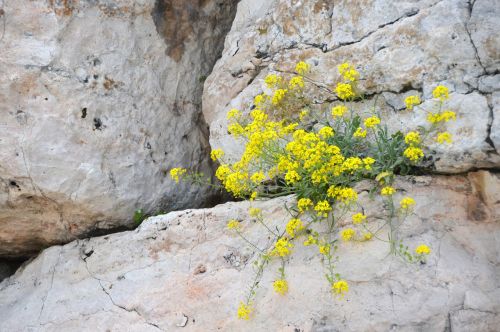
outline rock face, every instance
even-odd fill
[[[425,264],[408,264],[388,254],[388,244],[378,240],[339,244],[337,271],[350,283],[350,291],[343,300],[334,298],[323,275],[324,271],[316,248],[302,246],[301,241],[297,241],[286,269],[290,288],[288,295],[282,297],[274,293],[271,285],[280,266],[279,261],[273,261],[266,271],[257,291],[254,315],[250,321],[237,321],[235,311],[253,277],[252,259],[257,256],[254,249],[224,227],[229,218],[241,219],[242,233],[263,248],[267,243],[264,227],[248,216],[249,202],[228,203],[209,209],[180,211],[148,219],[137,230],[51,247],[0,285],[0,330],[9,331],[275,331],[497,331],[500,324],[500,217],[499,212],[500,178],[496,175],[484,171],[463,176],[411,177],[397,179],[396,188],[417,200],[415,212],[399,230],[404,241],[412,248],[421,243],[428,243],[433,250]],[[282,227],[289,217],[282,204],[294,199],[287,197],[252,204],[263,209],[265,218],[270,224]],[[382,214],[380,204],[359,187],[361,204],[372,223]]]
[[[353,63],[361,73],[360,87],[368,97],[370,107],[376,98],[378,108],[393,130],[402,129],[409,131],[425,122],[425,114],[403,112],[405,96],[419,93],[427,107],[430,103],[432,89],[439,84],[445,84],[452,92],[449,107],[457,113],[458,120],[447,128],[455,138],[454,146],[448,149],[431,144],[429,153],[433,154],[435,166],[438,172],[457,173],[476,168],[498,167],[500,163],[499,149],[500,119],[498,96],[500,92],[500,38],[497,32],[500,28],[500,8],[495,0],[452,0],[398,1],[397,5],[387,0],[351,1],[276,0],[272,1],[242,0],[233,27],[227,38],[224,53],[205,83],[203,99],[203,111],[210,126],[210,145],[224,149],[229,156],[236,157],[239,153],[227,132],[226,113],[231,108],[247,110],[251,107],[253,96],[263,91],[263,79],[267,74],[277,72],[292,72],[296,61],[307,61],[312,67],[311,79],[333,87],[338,81],[337,65],[346,61]],[[336,97],[329,94],[315,98],[319,104],[334,102]]]
[[[64,243],[89,233],[131,224],[134,210],[141,208],[147,213],[206,205],[215,193],[207,188],[176,186],[165,176],[170,167],[181,166],[212,173],[212,166],[208,156],[208,130],[201,114],[201,97],[203,81],[222,51],[223,41],[234,17],[236,2],[228,0],[55,1],[37,0],[33,1],[2,1],[0,18],[0,257],[15,257],[29,255],[51,244]]]

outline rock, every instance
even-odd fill
[[[256,311],[250,321],[237,321],[235,312],[254,275],[252,261],[256,256],[255,249],[225,228],[229,218],[239,218],[244,235],[262,248],[269,243],[263,227],[248,216],[248,206],[261,207],[268,225],[282,227],[290,217],[283,207],[284,202],[292,203],[294,197],[252,202],[232,202],[209,209],[187,210],[150,218],[135,230],[49,248],[11,277],[0,284],[0,331],[76,331],[80,330],[139,331],[377,331],[496,331],[500,323],[500,293],[499,266],[500,220],[483,213],[483,219],[470,218],[477,195],[485,205],[497,202],[499,186],[492,184],[498,177],[484,171],[465,176],[433,176],[398,178],[395,185],[399,193],[413,197],[417,200],[415,213],[406,220],[398,232],[411,249],[424,242],[433,249],[426,264],[409,264],[389,254],[388,243],[377,241],[339,243],[337,270],[350,284],[350,291],[343,300],[331,295],[316,248],[302,246],[301,239],[297,241],[286,268],[290,289],[284,298],[275,294],[271,286],[281,262],[273,260],[266,270],[257,292],[255,303]],[[383,212],[378,198],[372,200],[360,184],[359,202],[372,224]]]
[[[0,257],[28,256],[52,244],[65,243],[80,237],[132,225],[132,217],[135,210],[140,208],[147,214],[189,207],[206,206],[216,199],[217,192],[205,187],[176,186],[166,175],[170,168],[180,166],[211,174],[214,168],[209,158],[208,131],[201,112],[201,93],[204,80],[222,50],[224,38],[235,14],[236,4],[230,0],[52,1],[3,1],[0,25]]]
[[[359,2],[347,1],[314,1],[310,0],[294,1],[275,0],[264,3],[242,0],[239,5],[236,24],[227,36],[223,55],[206,81],[203,94],[203,111],[210,128],[210,143],[213,148],[224,148],[229,159],[235,160],[241,152],[227,133],[226,112],[232,108],[247,110],[251,107],[253,96],[263,91],[263,79],[268,73],[292,71],[296,62],[303,60],[312,65],[311,79],[333,87],[338,81],[337,65],[345,61],[353,63],[361,74],[360,86],[371,106],[376,98],[378,108],[394,130],[402,127],[406,130],[417,127],[424,119],[423,114],[408,114],[402,111],[404,107],[403,100],[408,95],[417,93],[430,107],[433,87],[441,83],[452,91],[449,107],[457,113],[457,121],[447,127],[457,140],[449,150],[432,144],[427,153],[433,157],[435,169],[442,173],[458,173],[477,168],[499,168],[500,158],[497,142],[499,137],[497,99],[491,97],[500,87],[498,79],[500,43],[495,42],[498,38],[500,8],[491,0],[478,0],[473,3],[465,0],[421,1],[401,1],[396,7],[386,0],[376,0]],[[322,93],[316,99],[319,104],[331,104],[337,97],[333,95]]]

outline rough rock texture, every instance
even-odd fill
[[[284,298],[274,294],[271,286],[280,262],[271,263],[257,292],[255,316],[248,322],[237,321],[235,311],[253,277],[252,261],[255,251],[240,238],[224,229],[228,218],[241,218],[243,233],[263,248],[267,243],[263,227],[248,216],[249,202],[228,203],[209,209],[180,211],[148,219],[137,230],[51,247],[0,285],[0,331],[324,331],[497,331],[500,324],[500,219],[499,211],[500,179],[497,175],[483,171],[463,176],[410,177],[396,181],[396,188],[417,199],[415,214],[408,218],[399,232],[411,249],[421,243],[427,243],[433,248],[426,264],[407,264],[388,254],[387,243],[376,240],[359,243],[343,243],[339,246],[337,270],[350,282],[350,292],[343,300],[335,299],[330,293],[316,249],[297,243],[287,269],[290,291]],[[263,209],[266,220],[281,227],[289,218],[282,205],[293,197],[252,203]],[[360,184],[360,202],[372,223],[382,214],[379,202],[371,200]]]
[[[71,1],[38,0],[34,1],[0,1],[0,257],[29,255],[50,244],[67,242],[85,234],[131,224],[134,210],[140,208],[146,213],[207,205],[214,193],[208,189],[174,185],[165,175],[171,167],[182,166],[211,173],[212,166],[208,156],[208,130],[201,114],[201,97],[203,82],[222,50],[224,38],[235,14],[236,2],[231,0],[125,0]]]
[[[402,129],[408,131],[425,122],[425,116],[421,113],[400,112],[404,109],[403,99],[408,95],[418,93],[429,107],[432,89],[439,84],[445,84],[451,91],[450,108],[457,112],[458,120],[447,127],[456,140],[451,149],[433,145],[429,146],[438,172],[457,173],[476,168],[498,167],[500,163],[499,147],[500,127],[499,99],[500,83],[500,38],[498,32],[500,28],[500,8],[496,0],[444,0],[400,1],[396,3],[384,0],[350,1],[277,0],[269,1],[244,0],[240,2],[233,27],[226,40],[224,53],[205,83],[203,102],[203,111],[210,126],[210,145],[225,149],[230,157],[237,157],[239,151],[228,135],[225,115],[230,108],[249,109],[252,104],[252,97],[263,90],[263,77],[272,72],[292,72],[296,61],[304,60],[312,65],[312,79],[332,87],[338,82],[337,65],[345,61],[352,62],[362,74],[361,86],[372,106],[376,96],[379,109],[393,130]],[[335,95],[325,94],[316,99],[318,103],[335,102]]]

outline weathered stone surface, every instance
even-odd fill
[[[165,173],[172,167],[183,166],[211,174],[213,168],[209,159],[208,131],[200,110],[203,81],[222,50],[223,40],[235,13],[235,1],[224,0],[58,1],[3,1],[0,25],[0,256],[16,256],[29,255],[50,244],[67,242],[85,234],[131,224],[134,210],[140,208],[146,213],[206,205],[215,194],[210,189],[187,186],[174,186]]]
[[[432,144],[428,152],[434,156],[436,171],[451,173],[463,172],[475,168],[497,168],[500,163],[497,141],[499,134],[498,98],[493,97],[500,89],[498,77],[500,45],[498,38],[500,7],[491,0],[479,0],[472,2],[461,0],[400,1],[396,3],[380,0],[360,1],[294,1],[276,0],[263,3],[243,0],[240,4],[235,26],[228,35],[223,55],[206,81],[203,99],[203,111],[210,126],[210,144],[227,150],[229,157],[237,158],[239,151],[227,133],[225,115],[230,108],[249,109],[254,95],[263,91],[263,78],[270,72],[291,72],[296,61],[304,60],[312,64],[311,78],[332,87],[338,82],[337,65],[345,61],[353,63],[362,74],[360,85],[371,103],[377,97],[378,107],[388,120],[391,128],[414,128],[424,121],[423,114],[406,114],[403,101],[408,94],[419,93],[430,107],[432,89],[439,84],[445,84],[452,91],[450,106],[458,115],[458,120],[447,128],[457,140],[449,150]],[[319,103],[335,100],[336,96],[322,93],[318,99]]]
[[[415,214],[409,217],[400,230],[405,242],[412,248],[421,243],[428,243],[433,250],[425,265],[408,264],[388,254],[387,243],[376,240],[354,243],[340,243],[337,271],[350,282],[350,292],[343,300],[335,299],[330,293],[316,249],[297,243],[286,270],[290,286],[289,294],[283,297],[274,294],[271,286],[280,262],[271,263],[257,292],[255,316],[248,322],[238,321],[235,316],[236,309],[253,277],[252,261],[256,252],[240,238],[224,229],[229,218],[241,218],[243,234],[263,248],[268,242],[263,227],[248,217],[249,202],[226,203],[210,209],[180,211],[148,219],[136,230],[49,248],[11,277],[0,284],[0,330],[5,331],[185,331],[427,331],[496,331],[500,323],[500,218],[498,214],[499,178],[497,174],[480,172],[462,176],[412,177],[397,179],[396,188],[417,200]],[[283,207],[283,202],[291,202],[292,197],[252,203],[263,209],[266,220],[282,227],[289,217]],[[366,191],[360,191],[360,203],[372,223],[382,214],[378,198],[372,201]]]

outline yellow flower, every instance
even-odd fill
[[[170,175],[173,180],[177,183],[179,183],[180,178],[187,172],[187,170],[183,168],[174,168],[170,170]]]
[[[354,66],[348,63],[343,63],[339,65],[338,64],[338,68],[339,72],[345,80],[350,81],[356,81],[359,77],[359,73],[355,70]]]
[[[318,134],[322,139],[326,139],[330,137],[334,136],[334,132],[332,128],[328,126],[326,126],[322,128],[318,131]]]
[[[267,87],[269,88],[273,88],[278,85],[281,81],[281,77],[280,77],[275,74],[270,74],[266,76],[264,80]]]
[[[377,116],[373,116],[366,119],[365,119],[364,123],[366,127],[367,128],[371,128],[379,124],[380,124],[380,120]]]
[[[301,177],[297,171],[293,170],[289,170],[285,175],[285,180],[288,185],[293,184],[301,180]]]
[[[300,75],[304,75],[309,71],[310,67],[310,65],[305,62],[301,61],[300,62],[296,64],[295,71]]]
[[[263,94],[259,94],[254,97],[254,102],[255,106],[260,107],[263,103],[265,100],[265,95]]]
[[[409,131],[405,137],[405,143],[410,145],[411,144],[419,144],[421,140],[419,132],[413,131]]]
[[[373,235],[372,233],[365,233],[363,236],[364,240],[367,241],[371,239]]]
[[[367,158],[363,158],[363,163],[365,167],[366,170],[370,170],[372,169],[371,166],[376,160],[370,157],[365,157]]]
[[[331,113],[334,118],[338,117],[342,117],[343,116],[346,111],[347,113],[347,107],[346,107],[342,105],[337,105],[339,106],[336,106],[331,109]]]
[[[252,314],[253,308],[248,304],[246,304],[242,302],[241,301],[237,311],[237,317],[240,319],[245,320],[249,320],[250,318],[251,312]]]
[[[456,113],[452,111],[446,110],[441,115],[441,120],[447,122],[451,120],[456,120]]]
[[[320,254],[325,255],[325,256],[330,254],[330,250],[331,248],[330,244],[324,244],[319,246],[319,250]]]
[[[253,208],[253,207],[249,209],[249,215],[252,217],[261,217],[262,215],[262,210],[259,208]]]
[[[343,296],[348,292],[349,288],[349,287],[348,283],[344,280],[340,280],[332,284],[332,291],[336,294],[342,296]]]
[[[278,279],[273,282],[273,287],[276,293],[283,295],[288,292],[288,284],[286,280],[282,279]]]
[[[418,95],[414,95],[416,96],[410,96],[406,97],[404,101],[408,110],[412,110],[414,106],[418,105],[422,102],[421,101]]]
[[[257,197],[258,196],[258,192],[254,191],[254,193],[253,191],[250,197],[250,201],[254,201]]]
[[[297,205],[298,208],[300,212],[303,212],[309,210],[313,205],[313,203],[311,199],[307,198],[302,198],[298,200]]]
[[[317,215],[326,218],[331,210],[332,209],[328,201],[324,200],[318,202],[315,207],[314,210],[317,211]]]
[[[358,224],[362,223],[366,220],[367,216],[362,213],[357,213],[353,215],[352,218],[354,224]]]
[[[227,223],[227,227],[229,230],[238,229],[240,225],[240,224],[237,220],[233,219],[232,219]]]
[[[304,229],[304,225],[302,221],[301,220],[297,218],[293,218],[287,223],[286,227],[286,231],[291,238],[294,238],[296,234],[296,232],[298,232]]]
[[[308,246],[310,245],[317,244],[317,240],[314,236],[310,235],[309,235],[307,240],[303,242],[304,246]]]
[[[260,184],[266,178],[264,173],[262,172],[256,172],[251,176],[251,180],[256,184]]]
[[[227,114],[227,119],[229,120],[233,118],[237,118],[241,116],[241,112],[239,110],[235,109],[231,109]]]
[[[366,137],[367,133],[367,131],[360,127],[358,127],[354,134],[353,135],[353,136],[358,138],[362,138]]]
[[[276,241],[275,246],[271,253],[273,255],[277,256],[284,257],[290,254],[291,253],[290,248],[292,248],[293,244],[289,242],[290,241],[286,238],[283,237]]]
[[[411,146],[406,149],[403,154],[404,154],[405,157],[414,162],[418,161],[418,160],[424,156],[423,150],[417,147],[413,147]]]
[[[218,167],[215,174],[217,178],[221,181],[225,181],[226,177],[231,173],[231,169],[226,165],[222,165]]]
[[[393,187],[389,186],[388,186],[381,188],[381,195],[388,196],[389,196],[393,195],[396,191]]]
[[[210,155],[212,160],[215,161],[221,158],[224,154],[223,150],[221,149],[214,149],[216,150],[212,150]]]
[[[440,85],[434,89],[432,93],[434,98],[436,98],[440,100],[442,102],[448,99],[449,97],[449,92],[447,87]]]
[[[299,120],[301,121],[305,120],[303,119],[308,116],[309,112],[308,110],[302,110],[299,115]]]
[[[431,250],[427,245],[423,244],[420,244],[415,250],[416,254],[421,255],[426,255],[430,254]]]
[[[245,129],[238,123],[233,123],[228,126],[228,132],[232,135],[236,137],[237,137],[241,135],[245,132]]]
[[[272,104],[274,105],[278,105],[284,97],[288,91],[287,89],[277,89],[274,94],[272,98]]]
[[[295,76],[291,78],[289,82],[289,87],[293,89],[299,88],[303,88],[304,86],[304,81],[302,76]]]
[[[402,209],[407,210],[412,208],[416,203],[414,199],[410,197],[405,197],[400,201],[400,205]]]
[[[356,232],[356,231],[350,228],[348,228],[341,231],[341,236],[344,241],[349,241],[355,236]]]
[[[351,85],[347,83],[338,83],[335,89],[337,95],[340,99],[345,100],[349,99],[355,96],[354,92]]]
[[[436,141],[442,144],[445,142],[449,144],[453,143],[452,142],[452,138],[451,134],[447,132],[442,132],[444,133],[439,133],[436,139]]]

